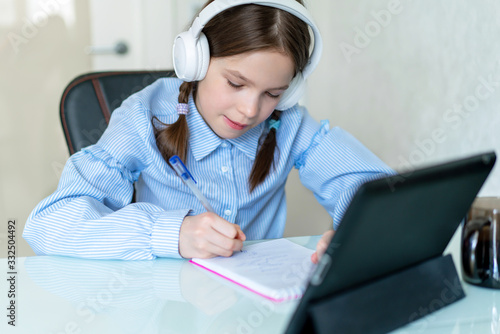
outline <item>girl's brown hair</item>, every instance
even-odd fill
[[[276,50],[290,56],[293,60],[296,74],[302,71],[308,62],[311,39],[307,24],[292,14],[273,7],[250,4],[230,8],[218,14],[207,23],[203,29],[208,41],[211,57],[226,57],[251,52],[266,50]],[[162,129],[155,127],[155,132],[157,145],[166,162],[172,155],[178,155],[184,162],[187,155],[188,127],[185,115],[179,115],[178,120]],[[250,192],[263,182],[269,173],[274,161],[274,154],[276,147],[276,129],[272,128],[260,141],[256,158],[249,177]],[[196,95],[196,83],[190,82],[184,82],[180,85],[178,103],[188,103],[190,94]],[[280,113],[276,109],[270,117],[274,119],[279,119]],[[206,2],[205,7],[214,0]],[[303,4],[302,0],[296,1]]]

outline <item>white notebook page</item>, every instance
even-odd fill
[[[313,265],[310,258],[314,251],[285,239],[276,239],[245,246],[241,252],[236,252],[230,257],[219,257],[208,259],[193,258],[191,262],[258,294],[274,301],[282,301],[301,297],[305,290]]]

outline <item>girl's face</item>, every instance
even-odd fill
[[[235,139],[267,119],[275,109],[282,95],[292,80],[294,72],[294,64],[292,58],[276,51],[258,51],[226,57],[211,58],[206,77],[198,83],[195,102],[198,109],[205,121],[218,136],[225,139]]]

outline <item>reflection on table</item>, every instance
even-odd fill
[[[3,328],[12,333],[216,333],[257,333],[261,332],[278,333],[283,331],[297,302],[274,303],[242,288],[192,264],[185,260],[159,259],[152,261],[117,261],[89,260],[65,257],[39,256],[17,259],[16,327],[8,326],[4,320],[0,326],[0,332],[4,333]],[[317,237],[290,238],[291,240],[314,249]],[[8,291],[8,281],[0,283],[2,291]],[[1,259],[2,267],[7,268],[6,259]],[[9,302],[5,295],[5,306]]]
[[[119,261],[87,260],[63,257],[39,256],[17,259],[16,301],[16,327],[9,326],[6,307],[10,303],[7,294],[9,283],[5,278],[0,281],[1,298],[4,311],[3,320],[0,326],[0,333],[45,333],[50,334],[73,333],[205,333],[229,334],[234,333],[280,333],[284,331],[298,301],[274,303],[196,266],[184,260],[160,259],[153,261]],[[500,291],[477,287],[463,283],[466,298],[394,332],[399,333],[500,333]],[[310,248],[314,248],[318,237],[301,237],[289,239]],[[427,313],[434,305],[423,305],[417,312]],[[1,259],[0,265],[7,269],[7,259]]]

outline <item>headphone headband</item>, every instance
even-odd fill
[[[305,84],[304,81],[313,71],[319,62],[323,47],[320,33],[307,9],[295,0],[215,0],[205,7],[194,20],[189,30],[178,35],[174,43],[173,53],[174,63],[174,68],[178,77],[186,81],[198,81],[204,78],[207,70],[210,56],[209,52],[208,43],[205,36],[202,32],[205,25],[214,17],[218,14],[230,8],[247,4],[253,4],[277,8],[290,13],[308,24],[313,33],[314,39],[314,46],[308,62],[302,72],[297,74],[295,79],[292,82],[291,89],[287,89],[288,95],[293,95],[293,98],[289,97],[279,103],[280,110],[291,107],[293,104],[297,103]]]

